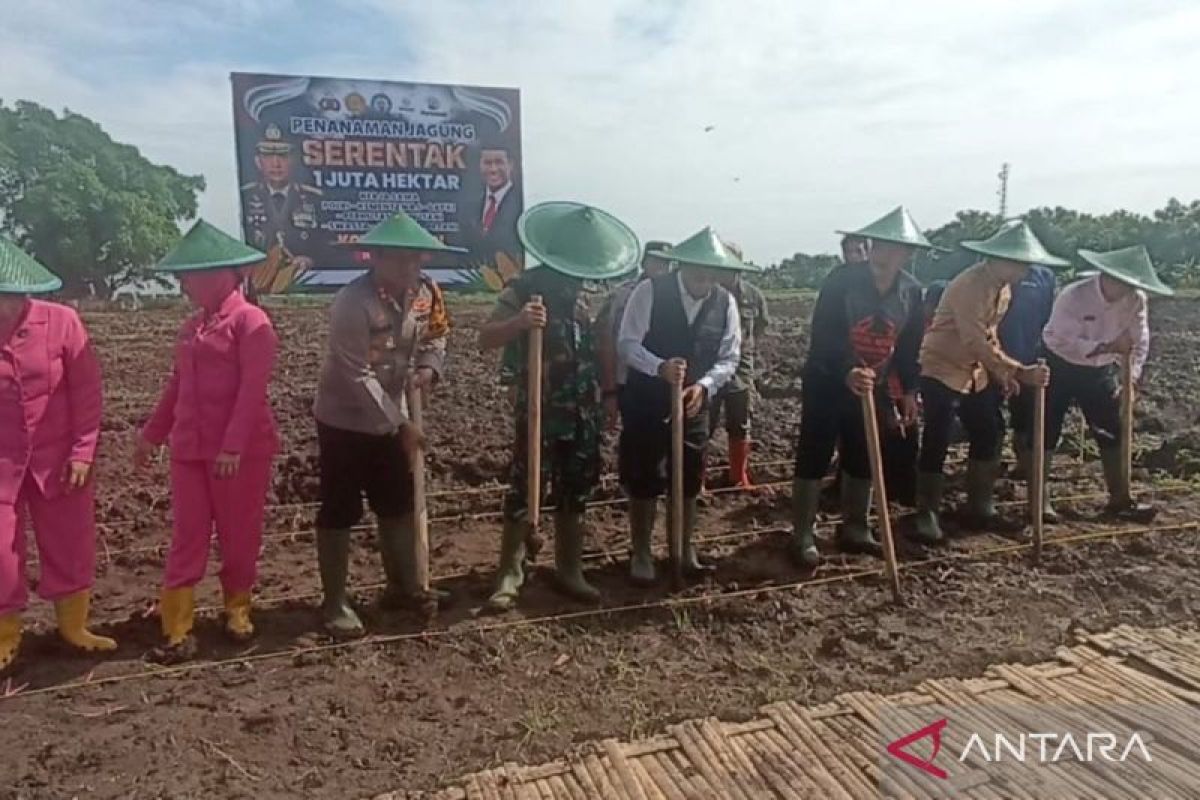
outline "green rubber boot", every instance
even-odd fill
[[[820,481],[794,478],[792,484],[792,518],[793,530],[788,547],[789,555],[795,564],[804,569],[814,569],[820,563],[820,556],[816,545],[814,528],[818,507],[821,485]]]
[[[417,565],[414,560],[416,536],[416,518],[412,513],[397,518],[379,519],[377,527],[378,543],[387,583],[384,593],[380,600],[380,607],[386,610],[413,609],[428,612],[436,611],[438,606],[449,598],[449,594],[432,588],[427,592],[422,589],[417,573]]]
[[[940,526],[940,512],[946,478],[940,473],[919,472],[917,484],[917,509],[914,519],[914,527],[909,535],[912,540],[922,544],[933,545],[943,543],[946,537]]]
[[[853,477],[843,473],[841,481],[841,501],[843,520],[837,531],[837,544],[839,549],[846,553],[870,555],[877,557],[882,556],[882,549],[872,532],[868,520],[868,515],[872,498],[872,481]]]
[[[1105,483],[1109,494],[1109,501],[1105,509],[1105,514],[1136,522],[1148,522],[1153,520],[1157,513],[1156,509],[1150,505],[1139,503],[1132,498],[1131,487],[1124,484],[1122,472],[1122,455],[1119,447],[1107,447],[1100,450]]]
[[[337,638],[350,638],[360,636],[364,633],[363,624],[347,599],[346,586],[349,564],[349,551],[351,532],[346,529],[318,529],[317,536],[318,563],[323,593],[323,599],[321,608],[324,625],[327,631]]]
[[[1051,470],[1052,456],[1052,451],[1046,451],[1044,458],[1044,471],[1042,483],[1042,495],[1043,521],[1048,524],[1055,524],[1059,522],[1059,518],[1051,502],[1048,477]],[[1026,482],[1028,496],[1032,495],[1032,451],[1028,448],[1022,447],[1017,450],[1018,472]]]
[[[969,460],[966,476],[967,490],[967,502],[960,515],[964,527],[970,530],[1001,532],[1015,532],[1024,529],[1024,522],[1005,518],[997,512],[994,500],[995,485],[1001,469],[1001,459],[997,458],[989,461]]]
[[[630,498],[629,515],[631,533],[632,553],[630,564],[630,580],[635,584],[644,586],[653,584],[656,579],[655,563],[651,547],[657,510],[657,500]]]
[[[487,602],[486,609],[495,612],[502,612],[510,610],[515,606],[520,590],[524,582],[524,563],[526,552],[526,525],[517,520],[505,520],[503,524],[499,567],[497,574],[496,589]]]
[[[588,583],[583,575],[582,564],[583,535],[582,514],[560,511],[555,514],[555,549],[556,585],[560,591],[570,597],[585,602],[597,602],[600,598],[600,592]]]

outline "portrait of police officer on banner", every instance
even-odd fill
[[[298,275],[312,269],[313,261],[310,254],[318,243],[318,204],[322,190],[294,181],[292,173],[292,145],[284,139],[278,125],[267,126],[256,148],[255,164],[260,178],[241,187],[243,212],[245,216],[245,231],[249,244],[268,253],[278,247],[283,251],[282,255],[290,260],[294,273]]]

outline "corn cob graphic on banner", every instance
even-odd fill
[[[283,293],[299,282],[306,270],[300,268],[297,260],[279,243],[270,248],[267,259],[252,273],[251,282],[258,294],[276,294]]]

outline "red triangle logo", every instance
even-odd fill
[[[948,774],[933,763],[941,748],[941,737],[943,729],[947,726],[948,720],[944,718],[892,742],[886,746],[887,752],[894,757],[939,779],[948,779]],[[932,754],[928,760],[917,757],[904,749],[923,738],[930,738],[932,742]]]

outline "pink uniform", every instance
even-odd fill
[[[169,441],[171,452],[171,477],[174,532],[163,585],[168,589],[195,586],[205,574],[210,541],[215,528],[222,560],[221,581],[226,593],[250,591],[255,583],[266,495],[270,485],[272,457],[279,445],[267,392],[277,352],[277,338],[267,315],[236,290],[221,299],[208,303],[183,324],[176,342],[173,373],[153,414],[143,429],[143,438],[156,445]],[[220,453],[240,454],[240,467],[234,479],[216,478],[213,464]]]
[[[95,538],[93,487],[90,481],[84,488],[69,492],[63,476],[69,462],[93,463],[99,435],[102,408],[101,373],[82,321],[70,307],[37,300],[27,300],[19,322],[7,342],[0,343],[0,616],[24,609],[26,601],[24,521],[31,520],[37,542],[40,564],[39,595],[53,601],[91,588],[94,580]]]

